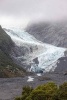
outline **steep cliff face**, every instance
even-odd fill
[[[67,45],[67,22],[51,23],[47,23],[43,22],[41,23],[37,23],[28,25],[26,29],[27,32],[33,35],[39,40],[45,43],[51,44],[57,46],[61,47],[65,47],[66,49]]]
[[[14,45],[14,44],[10,37],[9,38],[9,34],[8,36],[4,30],[3,30],[1,26],[0,27],[0,50],[1,50],[5,53],[9,54],[11,50],[11,49]]]
[[[9,34],[8,36],[4,30],[3,30],[1,26],[0,27],[0,77],[12,77],[19,76],[23,76],[24,72],[24,70],[14,63],[14,62],[10,56],[11,51],[14,46],[15,46],[13,42],[9,36]]]

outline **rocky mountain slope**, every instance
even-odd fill
[[[56,46],[61,47],[67,48],[67,22],[63,22],[53,23],[43,22],[39,22],[41,23],[36,23],[30,24],[27,26],[26,31],[31,34],[35,36],[33,37],[35,37],[39,40],[45,43],[51,44]],[[62,73],[66,72],[67,74],[67,62],[66,64],[67,60],[67,57],[66,57],[60,57],[57,62],[55,70],[55,72],[60,72],[58,73],[64,72]],[[67,54],[65,55],[67,56]]]
[[[12,77],[19,76],[23,76],[24,72],[25,73],[23,69],[23,68],[20,67],[16,64],[15,63],[10,56],[11,51],[14,46],[15,46],[13,42],[9,36],[9,34],[8,36],[4,30],[3,30],[1,26],[0,27],[0,77]]]
[[[21,28],[14,27],[12,28],[8,28],[10,29],[4,28],[5,32],[9,35],[15,44],[16,45],[11,51],[11,56],[14,60],[16,62],[22,67],[23,67],[28,71],[35,72],[39,73],[37,72],[45,72],[54,71],[57,66],[56,65],[57,61],[59,58],[64,56],[64,52],[67,50],[65,48],[61,48],[51,45],[44,43],[38,40],[32,35],[27,32],[24,32],[26,31],[21,29]]]
[[[1,54],[0,59],[1,77],[5,76],[6,77],[21,76],[25,74],[25,71],[26,70],[30,72],[35,72],[37,73],[42,72],[40,73],[47,72],[51,72],[55,70],[57,66],[58,60],[60,58],[64,56],[64,52],[67,50],[64,48],[62,48],[47,44],[42,42],[38,40],[32,35],[27,32],[26,32],[20,28],[12,27],[13,28],[9,27],[11,28],[0,28],[1,32],[0,33],[0,39],[1,37],[0,42],[1,40],[0,45],[0,56]],[[26,69],[24,70],[22,69]]]
[[[66,49],[67,45],[67,22],[63,22],[53,23],[43,22],[39,22],[41,23],[34,23],[27,26],[26,31],[31,34],[33,35],[39,40],[45,43],[51,44],[57,46],[61,47],[65,47]]]

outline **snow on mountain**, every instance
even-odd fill
[[[39,72],[43,71],[44,72],[54,71],[57,66],[56,65],[57,61],[59,58],[64,56],[64,53],[66,49],[64,48],[57,47],[47,44],[43,43],[39,41],[33,36],[21,29],[15,28],[12,28],[8,29],[4,29],[6,32],[11,38],[19,48],[24,46],[29,49],[29,52],[27,56],[23,56],[21,52],[21,56],[18,56],[17,58],[18,60],[22,58],[22,57],[26,57],[26,61],[21,61],[22,64],[25,63],[28,65],[29,65],[31,66],[27,68],[26,66],[26,68],[28,71]],[[37,57],[38,63],[36,63],[36,59],[34,62],[34,58],[35,60]]]

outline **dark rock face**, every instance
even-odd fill
[[[36,23],[38,24],[34,23],[36,24],[32,24],[28,26],[27,25],[26,31],[31,34],[33,35],[39,40],[45,43],[51,44],[56,46],[63,47],[67,47],[67,22],[51,23],[47,23],[43,22],[44,23]]]
[[[67,57],[60,57],[62,58],[58,59],[57,67],[56,67],[55,71],[60,73],[64,72],[63,73],[67,72]]]
[[[24,56],[29,53],[28,47],[27,49],[25,46],[21,47],[19,47],[15,45],[12,49],[11,51],[11,55],[15,57],[19,57]]]
[[[25,74],[25,70],[16,64],[13,60],[10,55],[12,50],[15,46],[15,45],[11,39],[9,35],[7,35],[7,33],[3,30],[1,26],[0,27],[0,78],[1,78],[5,77],[3,78],[8,77],[14,77],[23,76]]]
[[[36,64],[39,64],[38,58],[37,56],[34,60],[33,58],[33,62]]]
[[[0,27],[0,48],[3,52],[8,53],[12,50],[11,49],[14,45],[14,44],[10,37],[9,38],[9,34],[8,36],[4,30],[3,30],[1,26]]]

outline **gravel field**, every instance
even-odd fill
[[[45,74],[41,75],[43,76],[37,76],[36,74],[31,76],[20,77],[16,78],[0,78],[0,100],[14,100],[15,97],[21,95],[22,89],[23,86],[28,85],[34,87],[35,87],[41,84],[51,81],[53,81],[57,84],[59,84],[57,85],[64,83],[62,82],[67,82],[67,75],[64,75],[60,73],[61,74],[55,73],[47,73]],[[31,77],[34,78],[33,81],[27,81],[29,77],[30,78]]]

